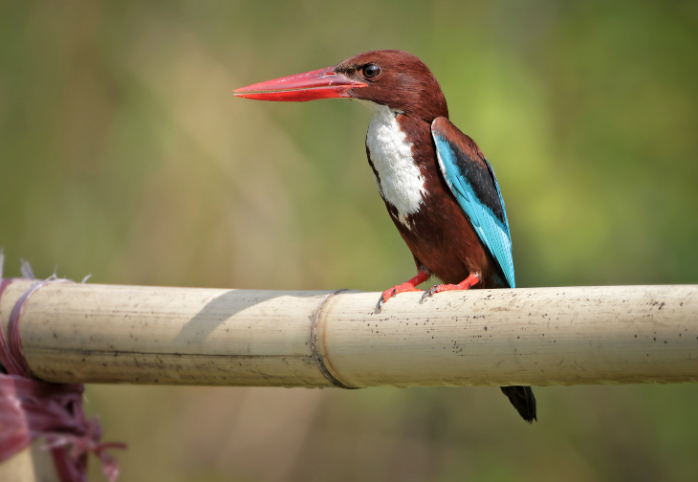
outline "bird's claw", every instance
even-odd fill
[[[381,312],[382,307],[388,299],[395,295],[397,290],[394,288],[391,290],[386,290],[388,291],[382,293],[380,298],[376,306],[375,313],[377,314]],[[390,292],[391,291],[393,292],[391,293],[386,297],[386,293]]]
[[[420,299],[420,305],[424,302],[426,298],[431,297],[436,293],[438,292],[438,289],[439,285],[434,285],[429,289],[425,291],[423,295]]]
[[[421,291],[414,286],[411,282],[407,282],[389,289],[383,292],[376,306],[375,312],[376,314],[380,313],[383,306],[386,302],[394,296],[400,293],[415,291]]]
[[[479,282],[480,278],[480,274],[471,275],[462,282],[458,284],[443,284],[435,285],[431,288],[425,292],[420,301],[421,304],[427,297],[430,297],[437,293],[447,291],[464,290],[468,290]]]

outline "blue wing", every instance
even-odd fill
[[[459,130],[446,117],[439,117],[432,122],[431,130],[436,146],[438,162],[445,180],[483,243],[497,262],[509,286],[514,289],[515,281],[511,237],[504,202],[493,169],[474,142]]]

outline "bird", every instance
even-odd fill
[[[417,56],[398,50],[375,50],[354,56],[335,66],[253,84],[233,91],[236,97],[267,101],[300,102],[323,99],[344,98],[358,101],[370,109],[371,116],[365,142],[367,157],[380,195],[398,231],[412,253],[417,270],[416,276],[383,292],[377,304],[378,311],[392,298],[403,292],[421,291],[416,287],[434,275],[444,282],[426,290],[421,300],[445,291],[485,288],[516,288],[510,229],[503,199],[493,168],[476,143],[450,121],[447,103],[439,83],[429,68]],[[508,386],[500,388],[525,421],[530,423],[537,418],[536,399],[530,386]]]

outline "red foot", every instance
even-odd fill
[[[417,276],[416,276],[405,283],[398,285],[383,292],[377,306],[377,311],[380,312],[382,305],[392,297],[400,293],[414,291],[423,291],[415,287],[428,279],[431,273],[420,271]]]
[[[477,274],[472,274],[459,284],[443,284],[434,286],[426,292],[422,298],[422,302],[426,297],[430,297],[437,293],[445,291],[460,290],[468,290],[473,286],[480,282],[480,276]]]

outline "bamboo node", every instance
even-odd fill
[[[311,331],[310,336],[312,356],[318,366],[319,369],[325,378],[336,387],[347,389],[353,389],[360,388],[346,385],[337,379],[328,369],[324,362],[324,358],[320,353],[318,347],[318,320],[320,319],[323,309],[331,298],[340,293],[348,291],[348,288],[342,288],[324,296],[322,300],[311,316]]]

